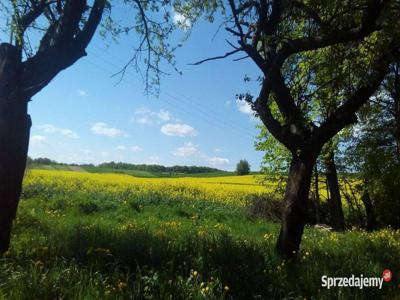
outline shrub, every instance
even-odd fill
[[[265,219],[273,221],[280,221],[282,213],[283,206],[283,202],[278,200],[274,195],[270,194],[258,196],[251,196],[248,200],[247,204],[247,208],[248,212],[251,217],[256,217]]]

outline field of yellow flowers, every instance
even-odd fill
[[[37,193],[41,195],[46,194],[63,193],[67,194],[82,191],[86,193],[111,198],[121,202],[134,195],[140,195],[144,197],[156,195],[160,197],[172,198],[184,198],[190,200],[196,200],[216,202],[228,205],[245,205],[244,200],[250,195],[259,195],[274,191],[275,183],[272,182],[265,186],[258,185],[256,176],[252,175],[242,176],[208,177],[162,178],[142,178],[119,174],[101,174],[65,171],[30,170],[25,178],[24,187],[24,196],[31,197]]]
[[[371,233],[359,230],[336,233],[307,227],[303,237],[302,248],[296,261],[286,261],[275,254],[274,247],[280,225],[249,213],[248,206],[250,200],[274,192],[277,183],[272,181],[266,186],[260,186],[255,176],[200,178],[136,178],[128,175],[83,173],[63,171],[30,170],[25,177],[23,194],[13,232],[11,249],[0,260],[0,299],[236,299],[395,299],[399,295],[400,249],[400,230],[385,229]],[[392,282],[384,284],[383,289],[365,288],[328,289],[321,287],[321,275],[344,276],[359,275],[380,277],[385,268],[393,271]]]

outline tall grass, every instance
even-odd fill
[[[256,217],[243,206],[189,197],[164,194],[127,195],[121,200],[85,190],[55,193],[47,191],[42,186],[34,193],[25,193],[26,198],[22,201],[14,229],[11,249],[0,261],[0,299],[305,299],[391,299],[399,295],[400,247],[400,232],[388,229],[370,233],[356,230],[343,233],[333,233],[306,227],[301,250],[296,261],[286,261],[275,254],[274,247],[280,225]],[[321,288],[321,275],[344,276],[359,275],[379,277],[386,267],[394,272],[393,282],[384,284],[383,290],[372,288],[359,289],[353,288]]]

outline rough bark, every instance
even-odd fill
[[[331,225],[334,230],[341,231],[345,229],[344,215],[343,212],[340,191],[337,173],[336,167],[334,159],[334,152],[331,150],[325,155],[324,160],[326,171],[327,183],[329,191],[330,196],[328,200],[330,211],[331,221]]]
[[[300,245],[307,214],[306,206],[308,201],[313,168],[315,161],[315,155],[312,154],[307,156],[298,156],[294,155],[291,162],[285,195],[285,200],[283,212],[281,229],[277,243],[277,249],[279,253],[287,257],[293,257],[298,252]]]
[[[20,74],[20,57],[16,48],[8,44],[1,44],[0,47],[0,254],[4,253],[9,248],[11,229],[18,205],[27,156],[31,123],[30,117],[27,113],[27,99],[21,98],[18,92],[18,81]]]

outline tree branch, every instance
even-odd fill
[[[371,74],[364,80],[366,83],[358,88],[350,98],[341,105],[316,129],[315,134],[312,139],[312,144],[321,146],[334,136],[346,126],[357,122],[357,118],[356,113],[359,108],[367,102],[376,91],[383,80],[389,67],[394,52],[396,48],[394,46],[388,49],[391,51],[382,53],[382,55],[378,56],[371,67]]]
[[[258,114],[263,123],[271,134],[281,143],[286,146],[289,150],[293,152],[297,149],[301,142],[301,138],[297,135],[292,134],[288,128],[280,123],[273,115],[269,107],[269,99],[273,84],[271,78],[267,78],[263,80],[261,91],[256,101],[252,103],[252,107]]]
[[[80,30],[79,25],[86,8],[86,0],[67,0],[61,12],[59,20],[50,25],[46,33],[40,43],[39,49],[35,55],[27,60],[23,63],[24,68],[21,91],[23,97],[28,99],[38,92],[52,80],[59,72],[75,63],[78,59],[86,55],[85,49],[93,36],[102,16],[105,5],[105,0],[95,0],[89,16],[82,30]]]
[[[361,25],[357,27],[354,27],[343,30],[334,30],[327,34],[313,37],[307,37],[291,40],[284,41],[283,46],[276,56],[276,58],[280,61],[280,65],[288,57],[293,54],[307,51],[314,50],[341,43],[344,43],[364,38],[370,34],[380,29],[380,26],[376,24],[381,12],[390,0],[369,0],[369,3],[363,17]]]
[[[240,48],[239,48],[232,51],[228,52],[223,55],[213,57],[205,59],[202,60],[194,63],[188,64],[191,65],[199,65],[205,62],[215,60],[223,59],[241,51],[244,51]]]

